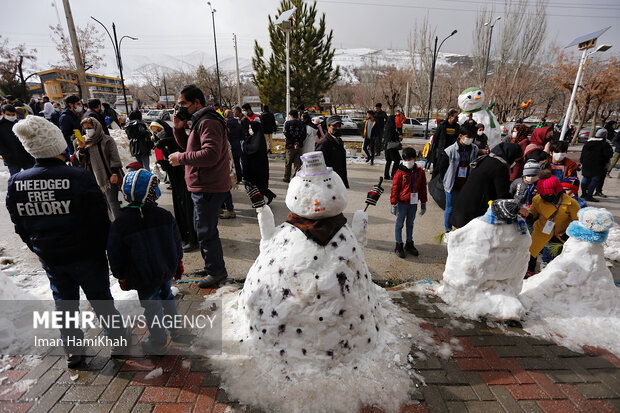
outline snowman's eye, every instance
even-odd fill
[[[481,95],[482,92],[480,91],[479,90],[478,95]]]
[[[471,99],[471,95],[468,95],[467,98],[470,99]]]

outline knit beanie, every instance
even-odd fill
[[[525,164],[523,170],[523,176],[538,176],[540,172],[541,168],[539,163],[533,160],[528,160]]]
[[[520,206],[516,200],[512,199],[501,199],[492,202],[491,207],[493,214],[498,218],[502,220],[508,221],[512,221],[516,219],[519,212]]]
[[[561,185],[565,188],[570,189],[573,193],[573,194],[577,195],[579,191],[580,182],[578,178],[576,177],[567,177],[563,179],[562,178]]]
[[[540,175],[540,178],[537,184],[537,190],[538,194],[543,195],[549,195],[556,194],[562,191],[563,187],[557,177],[553,176],[549,170],[543,170]]]
[[[601,208],[587,207],[579,210],[577,214],[578,220],[570,223],[566,232],[570,237],[593,243],[601,243],[606,241],[609,230],[614,226],[614,219],[612,214],[608,210]]]
[[[67,148],[67,143],[60,129],[52,123],[43,117],[28,115],[25,119],[18,122],[14,125],[12,130],[19,139],[26,151],[36,159],[49,158],[53,158],[64,153]]]
[[[595,137],[598,138],[607,138],[608,133],[606,129],[602,128],[597,131],[596,132]]]
[[[123,179],[122,191],[127,201],[131,203],[144,204],[148,202],[154,202],[161,196],[161,192],[158,186],[159,184],[159,178],[145,169],[138,169],[140,170],[128,172]]]
[[[142,164],[136,161],[133,162],[126,165],[126,169],[129,171],[136,171],[143,168]]]

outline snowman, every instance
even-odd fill
[[[458,104],[462,111],[458,120],[461,125],[468,119],[467,115],[471,113],[474,120],[478,123],[484,124],[485,128],[484,132],[488,138],[488,145],[490,149],[501,142],[501,133],[500,124],[491,110],[483,107],[485,96],[483,91],[477,87],[472,87],[462,91],[458,98]]]
[[[570,318],[587,316],[593,313],[604,316],[620,317],[620,291],[615,287],[613,277],[606,264],[604,256],[604,243],[610,230],[614,224],[613,215],[605,209],[587,207],[578,211],[578,221],[571,222],[566,232],[570,237],[563,246],[561,254],[552,261],[539,273],[524,282],[520,298],[531,316],[554,315]]]
[[[237,308],[242,310],[246,322],[245,341],[260,349],[263,354],[270,353],[289,364],[307,363],[312,364],[335,365],[351,358],[359,358],[378,342],[384,322],[381,312],[381,295],[386,293],[373,283],[364,256],[363,247],[366,237],[367,214],[360,210],[354,214],[352,229],[347,225],[343,212],[347,204],[347,192],[342,180],[332,169],[326,167],[322,152],[311,152],[302,156],[303,166],[289,184],[285,203],[292,212],[285,223],[276,226],[269,205],[258,208],[258,218],[261,235],[260,254],[249,271],[243,289],[238,298]]]
[[[444,301],[460,310],[466,317],[473,318],[484,317],[495,320],[519,320],[524,313],[524,308],[518,298],[528,263],[531,240],[525,221],[519,215],[519,204],[513,200],[497,200],[492,203],[485,215],[471,221],[465,226],[450,233],[448,244],[448,257],[446,262],[442,285],[438,288],[438,293]]]

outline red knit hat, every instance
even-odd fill
[[[538,194],[543,195],[550,195],[558,193],[562,191],[563,187],[557,177],[553,176],[538,180],[537,187]]]

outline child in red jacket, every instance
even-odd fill
[[[396,243],[395,252],[401,258],[405,258],[407,252],[415,256],[419,255],[418,251],[415,247],[413,241],[413,227],[419,201],[421,205],[420,215],[424,215],[426,211],[427,193],[427,188],[425,171],[416,165],[416,159],[417,155],[415,149],[407,147],[402,150],[402,155],[403,161],[394,175],[391,193],[391,213],[396,216],[395,235]],[[403,248],[402,233],[402,229],[406,219],[406,243]]]

